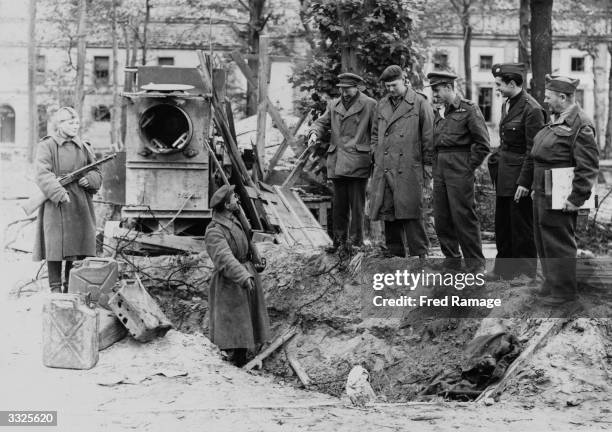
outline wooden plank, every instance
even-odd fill
[[[295,211],[292,205],[289,201],[283,194],[281,188],[275,185],[275,190],[276,190],[281,200],[284,205],[288,210],[289,214],[291,215],[291,219],[293,223],[293,227],[295,227],[301,238],[302,238],[306,241],[301,244],[315,246],[309,235],[307,235],[303,230],[307,227],[302,224],[302,220]]]
[[[203,239],[197,239],[192,237],[163,234],[145,234],[124,228],[114,226],[112,229],[112,238],[119,239],[159,247],[193,253],[199,253],[205,250],[205,243]]]
[[[270,208],[271,213],[274,215],[278,225],[281,229],[281,231],[277,238],[279,242],[291,246],[295,245],[297,242],[290,234],[283,222],[282,219],[276,210],[276,206],[271,203]]]
[[[310,379],[308,375],[295,355],[295,354],[286,347],[285,352],[287,359],[290,365],[293,369],[301,382],[305,388],[309,388],[310,384]]]
[[[314,149],[314,147],[310,146],[303,151],[298,158],[294,167],[288,176],[282,184],[282,188],[290,188],[295,182],[299,175],[302,171]]]
[[[253,188],[249,186],[244,186],[250,198],[257,199],[261,198],[265,201],[274,203],[278,203],[280,200],[276,194],[268,192],[262,190],[258,191]]]
[[[279,112],[274,106],[268,97],[266,97],[266,107],[274,123],[288,141],[292,139],[291,132]],[[241,53],[237,51],[233,51],[231,55],[234,60],[245,77],[254,88],[258,85],[253,74]]]
[[[215,124],[221,134],[233,166],[233,175],[235,179],[234,183],[239,194],[246,213],[250,220],[253,229],[258,230],[270,229],[269,224],[265,215],[260,214],[258,201],[249,198],[244,188],[246,186],[250,186],[257,190],[257,187],[250,177],[240,153],[235,140],[232,135],[226,113],[221,101],[220,102],[214,94],[212,109],[213,107]],[[205,85],[212,82],[208,74],[206,65],[208,64],[203,52],[197,49],[197,53],[200,64],[199,70],[201,78]]]
[[[265,141],[266,129],[267,111],[269,71],[268,66],[269,66],[268,51],[269,36],[263,35],[259,37],[259,50],[258,73],[258,97],[257,118],[256,153],[256,160],[261,170],[265,172]]]
[[[509,382],[531,359],[536,351],[542,346],[551,338],[558,333],[567,320],[558,318],[552,318],[540,325],[539,333],[529,345],[507,369],[502,379],[497,383],[490,386],[482,392],[475,401],[480,401],[490,397],[494,398],[501,393],[502,393]]]
[[[293,198],[290,200],[296,204],[294,210],[301,209],[300,213],[303,219],[303,222],[308,224],[308,229],[307,230],[308,234],[312,236],[311,243],[315,246],[328,246],[333,243],[327,232],[323,229],[313,214],[306,206],[299,196],[293,191],[276,186],[275,188],[280,196],[290,196]]]
[[[278,337],[263,351],[254,358],[243,367],[247,371],[252,369],[257,366],[261,369],[262,361],[297,334],[297,328],[291,327],[287,332]]]
[[[286,150],[290,143],[290,139],[284,138],[282,142],[271,159],[269,164],[267,168],[265,180],[267,182],[273,173],[273,170],[276,165]],[[310,112],[305,114],[303,114],[299,121],[296,125],[291,132],[292,134],[292,141],[294,141],[296,135],[300,128],[306,120],[310,115]]]

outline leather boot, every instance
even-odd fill
[[[53,293],[62,293],[62,284],[60,283],[51,283],[50,286],[50,292]]]

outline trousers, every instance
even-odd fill
[[[332,203],[332,227],[334,244],[339,245],[346,243],[356,246],[361,246],[363,242],[364,218],[367,179],[361,178],[334,178],[332,180],[334,193]]]
[[[537,253],[534,240],[533,221],[533,200],[528,196],[522,198],[516,203],[513,197],[496,196],[495,230],[497,253],[494,272],[508,279],[523,274],[532,278],[536,276],[537,264]]]

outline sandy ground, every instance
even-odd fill
[[[353,408],[345,398],[336,398],[312,391],[303,391],[259,373],[247,373],[222,361],[219,351],[204,337],[172,331],[163,338],[144,345],[128,338],[101,352],[98,364],[88,372],[45,368],[41,360],[41,323],[42,305],[46,297],[46,281],[29,285],[16,297],[15,288],[32,279],[39,266],[25,253],[7,253],[3,250],[0,254],[0,354],[0,410],[58,410],[58,427],[15,429],[20,430],[100,431],[136,430],[141,431],[195,430],[234,431],[321,430],[350,431],[415,430],[424,431],[477,431],[481,430],[528,431],[610,430],[612,423],[610,412],[598,406],[583,405],[558,409],[541,404],[504,402],[489,406],[475,404],[438,402],[393,404],[378,403],[363,409]],[[0,227],[3,234],[6,223],[21,216],[15,200],[1,200],[0,205]],[[3,197],[20,196],[30,188],[24,181],[14,187],[2,186]]]
[[[89,372],[46,368],[41,363],[41,312],[45,294],[39,293],[19,298],[9,298],[5,290],[0,304],[2,357],[0,407],[4,410],[58,410],[58,431],[109,431],[130,430],[149,431],[242,430],[257,431],[294,430],[334,430],[338,431],[371,430],[473,431],[490,429],[519,431],[576,430],[609,430],[612,417],[598,409],[572,408],[561,410],[543,406],[527,407],[520,404],[498,404],[488,407],[482,405],[453,403],[376,404],[371,407],[360,409],[350,407],[345,400],[276,383],[269,377],[244,372],[222,361],[218,351],[205,337],[172,331],[163,338],[145,345],[128,338],[100,353],[99,363]],[[8,268],[24,271],[29,263],[3,262],[2,274],[7,276]]]

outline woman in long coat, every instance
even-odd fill
[[[252,349],[268,340],[269,330],[269,320],[261,281],[250,259],[248,239],[238,220],[233,213],[238,210],[237,198],[234,193],[234,186],[222,186],[213,196],[210,203],[213,208],[213,217],[206,230],[205,241],[207,251],[214,264],[214,271],[210,282],[209,297],[209,322],[210,338],[220,349],[232,351],[232,361],[238,366],[242,366],[246,361],[247,350]]]
[[[99,170],[95,169],[86,174],[79,180],[64,186],[59,183],[58,178],[96,161],[89,144],[78,138],[79,120],[73,108],[63,107],[57,112],[57,133],[42,139],[37,148],[36,173],[36,183],[48,200],[40,208],[37,221],[37,230],[33,253],[34,261],[47,260],[50,287],[52,292],[60,292],[62,288],[61,272],[62,261],[66,260],[64,292],[68,289],[68,276],[74,260],[96,255],[96,225],[92,197],[101,186],[102,178]]]

